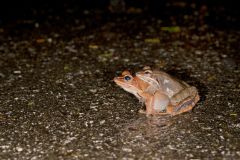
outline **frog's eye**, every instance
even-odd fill
[[[124,80],[128,81],[132,79],[131,78],[130,76],[126,76],[125,75]]]

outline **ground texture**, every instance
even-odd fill
[[[225,16],[225,12],[218,8],[213,8],[213,12],[204,5],[196,6],[185,6],[181,4],[169,4],[167,11],[179,11],[170,13],[166,12],[163,17],[149,14],[142,9],[134,7],[128,10],[120,10],[118,14],[113,11],[85,10],[80,13],[71,8],[65,10],[64,14],[52,14],[51,9],[44,12],[37,12],[31,17],[7,21],[0,26],[0,159],[113,159],[240,159],[240,103],[239,99],[240,91],[239,45],[240,34],[235,17]],[[134,72],[140,70],[145,64],[162,70],[197,87],[200,93],[201,99],[192,112],[172,117],[147,117],[138,113],[139,109],[143,108],[136,98],[115,85],[112,79],[126,68]],[[217,19],[214,13],[218,13],[222,19]]]

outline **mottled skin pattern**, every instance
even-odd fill
[[[120,77],[115,77],[114,82],[125,90],[135,95],[140,101],[145,103],[146,107],[146,111],[140,110],[140,113],[145,113],[148,115],[176,115],[181,113],[186,112],[192,109],[199,99],[199,96],[196,88],[191,86],[186,83],[176,79],[164,72],[156,71],[152,71],[149,67],[145,67],[142,71],[136,73],[136,76],[132,76],[129,71],[124,71]]]

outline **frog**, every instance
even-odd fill
[[[146,107],[146,110],[139,109],[139,113],[147,114],[147,116],[154,115],[169,115],[174,116],[184,112],[190,111],[199,99],[198,93],[195,87],[192,87],[186,83],[170,76],[167,73],[159,71],[153,71],[148,67],[144,67],[142,71],[140,71],[133,75],[127,70],[122,72],[122,75],[114,78],[115,83],[126,91],[133,94],[138,98],[140,102],[144,103]]]
[[[173,116],[176,115],[186,112],[191,111],[196,104],[200,99],[197,88],[193,86],[192,86],[187,83],[172,76],[165,72],[157,70],[152,70],[150,66],[145,66],[141,71],[136,72],[136,77],[149,84],[148,88],[144,91],[153,96],[160,101],[154,101],[152,108],[153,108],[158,111],[158,114],[162,114],[163,115],[168,114]]]

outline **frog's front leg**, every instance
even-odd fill
[[[194,106],[199,100],[200,99],[198,93],[197,89],[194,87],[189,87],[182,90],[176,94],[171,98],[171,103],[173,106],[173,107],[170,112],[171,112],[171,115],[174,115],[178,114],[192,110],[192,109]]]
[[[146,108],[146,112],[143,112],[141,109],[140,113],[146,113],[148,115],[153,115],[158,114],[165,115],[170,113],[163,112],[161,111],[165,111],[169,105],[170,104],[170,100],[168,96],[165,94],[159,91],[158,91],[153,94],[146,93],[142,93],[143,98],[144,96]]]

